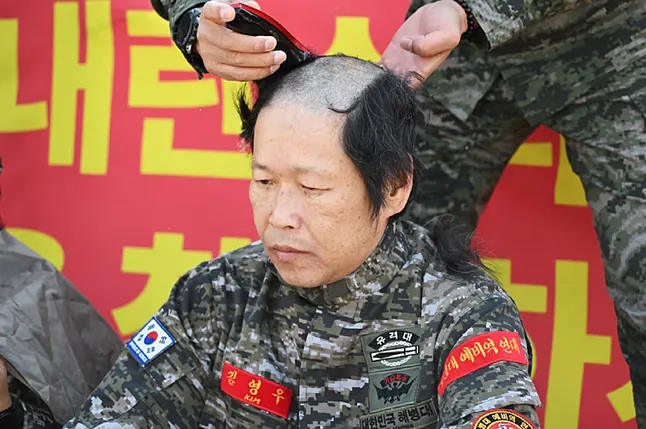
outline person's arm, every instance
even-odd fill
[[[287,57],[283,51],[273,51],[276,47],[276,38],[269,36],[249,36],[233,32],[225,27],[226,23],[234,19],[234,10],[229,4],[229,0],[214,0],[206,2],[202,0],[150,0],[158,14],[169,21],[171,37],[187,60],[196,70],[200,78],[205,71],[226,80],[247,81],[261,79],[274,72]],[[260,8],[256,1],[243,1],[251,6]]]
[[[490,48],[493,49],[514,38],[528,26],[541,20],[573,8],[584,3],[589,3],[593,0],[557,1],[549,1],[537,2],[533,0],[455,0],[469,16],[473,18],[476,25],[483,30]],[[438,0],[414,0],[413,7],[421,3],[420,9],[438,2]]]
[[[490,296],[472,297],[465,300],[451,312],[451,316],[437,338],[441,355],[436,370],[440,381],[438,385],[438,406],[443,429],[471,429],[478,418],[486,418],[488,413],[498,409],[509,410],[506,415],[520,426],[523,419],[538,429],[539,423],[536,407],[541,403],[530,376],[531,350],[517,309],[510,297],[495,293]]]
[[[93,428],[108,422],[116,426],[149,427],[198,427],[206,391],[212,382],[208,372],[210,366],[209,344],[219,341],[219,322],[211,312],[219,310],[219,296],[212,286],[212,272],[218,268],[204,264],[180,279],[172,290],[170,298],[155,317],[158,323],[153,334],[148,330],[153,342],[146,342],[151,348],[145,353],[154,353],[153,346],[163,351],[142,365],[127,349],[121,354],[112,368],[72,419],[66,423],[65,428]],[[168,332],[174,339],[175,343],[164,350],[164,345],[168,343]]]
[[[551,1],[537,2],[533,0],[464,0],[460,1],[470,10],[479,26],[483,30],[491,49],[495,48],[515,37],[531,24],[564,11],[572,9],[579,4],[588,3],[593,0],[559,1]]]
[[[514,38],[528,26],[546,18],[574,7],[589,0],[538,2],[530,0],[413,0],[411,7],[412,13],[400,27],[385,50],[381,60],[382,64],[404,76],[411,72],[417,77],[417,81],[411,80],[412,85],[418,85],[430,76],[446,59],[454,48],[458,46],[465,33],[472,32],[479,45],[493,49]]]
[[[61,423],[56,421],[53,415],[49,409],[45,407],[40,407],[15,397],[13,398],[20,409],[18,412],[23,415],[22,416],[23,425],[18,427],[33,429],[55,429],[61,427]]]

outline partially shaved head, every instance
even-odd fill
[[[344,56],[330,56],[326,57],[320,57],[308,64],[293,70],[285,75],[278,84],[272,98],[267,105],[271,105],[288,103],[293,104],[301,104],[312,110],[322,110],[338,112],[349,110],[363,92],[380,76],[384,75],[385,71],[373,63],[361,60],[357,58]]]
[[[242,94],[239,100],[239,109],[242,122],[242,137],[249,145],[253,153],[255,125],[260,112],[267,107],[299,106],[310,111],[339,117],[339,143],[361,175],[369,194],[373,215],[377,215],[384,204],[386,195],[409,181],[416,171],[416,158],[413,152],[416,120],[418,109],[412,89],[400,78],[372,63],[357,58],[338,55],[332,56],[313,57],[290,70],[279,69],[276,73],[258,83],[258,96],[251,108]]]

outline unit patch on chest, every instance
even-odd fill
[[[367,334],[361,336],[363,351],[369,379],[369,412],[373,412],[415,403],[420,382],[420,331],[418,326],[408,326],[385,331]]]
[[[390,372],[384,372],[369,374],[370,386],[369,408],[371,412],[387,408],[391,408],[413,403],[415,402],[418,388],[420,371],[419,367],[414,367]]]
[[[369,372],[381,370],[395,369],[401,367],[418,365],[420,349],[419,343],[419,327],[414,326],[377,333],[369,334],[362,336],[362,345]]]

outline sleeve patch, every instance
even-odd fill
[[[516,362],[521,364],[528,365],[528,361],[521,344],[520,336],[517,332],[501,331],[480,334],[464,342],[452,350],[446,359],[438,388],[438,393],[441,397],[447,386],[456,380],[469,374],[479,369],[500,361]]]
[[[127,348],[132,356],[137,360],[143,368],[155,358],[164,352],[176,342],[174,338],[166,328],[154,316],[149,322],[126,343]]]
[[[518,413],[507,409],[497,409],[488,411],[478,416],[471,427],[471,429],[535,429],[535,427],[529,419]]]

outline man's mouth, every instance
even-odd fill
[[[285,245],[274,245],[270,247],[270,251],[275,255],[276,259],[280,262],[288,263],[293,261],[300,256],[307,254],[308,252],[291,246]]]

